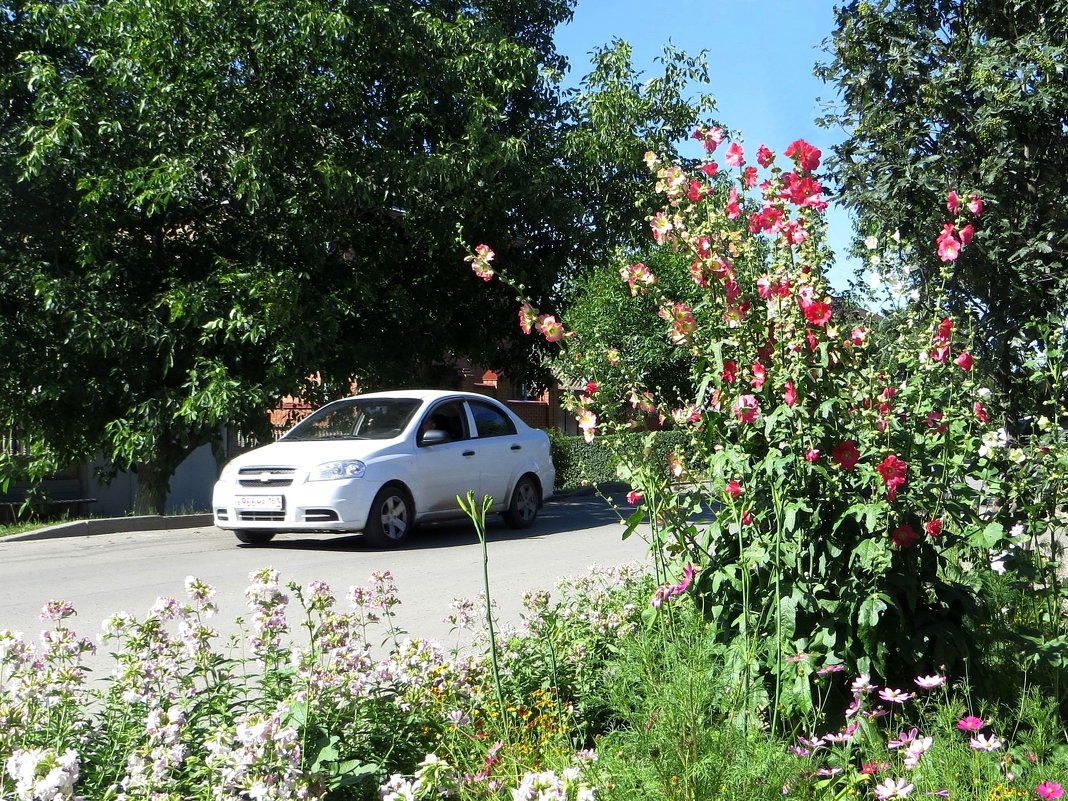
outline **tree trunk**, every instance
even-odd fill
[[[135,469],[138,480],[134,503],[134,513],[138,515],[164,515],[166,499],[169,493],[169,482],[175,468],[164,465],[164,459],[152,462],[140,462],[136,464]]]

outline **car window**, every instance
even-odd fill
[[[435,405],[424,418],[420,425],[420,440],[425,431],[435,429],[445,431],[449,436],[450,441],[462,440],[467,438],[466,429],[466,415],[462,401],[451,401]]]
[[[488,437],[512,435],[516,434],[516,429],[510,418],[502,411],[486,403],[474,401],[470,405],[479,437]]]
[[[397,436],[405,427],[420,405],[419,400],[403,398],[369,398],[338,401],[321,408],[303,420],[284,436],[286,440],[365,439],[388,439]]]

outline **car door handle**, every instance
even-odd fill
[[[517,444],[513,444],[511,447],[512,452],[513,451],[517,451],[521,450],[522,446]]]
[[[470,457],[475,455],[477,453],[473,450],[467,450],[461,454],[465,457]]]

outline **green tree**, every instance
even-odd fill
[[[825,122],[845,129],[847,139],[835,149],[834,173],[842,201],[855,212],[861,235],[877,235],[885,244],[896,231],[924,303],[937,296],[939,284],[945,283],[950,310],[971,309],[979,314],[981,354],[995,365],[1003,388],[1014,386],[1023,354],[1016,339],[1032,322],[1064,308],[1068,236],[1068,81],[1065,77],[1068,36],[1068,4],[1060,0],[865,0],[840,6],[831,43],[831,61],[818,67],[816,73],[836,87],[840,101]],[[979,194],[987,208],[967,259],[947,267],[939,262],[933,242],[952,217],[944,204],[950,187]],[[1025,393],[1009,393],[1018,417]]]
[[[17,426],[35,446],[29,460],[4,457],[0,478],[40,477],[57,466],[101,452],[139,475],[138,509],[161,512],[173,470],[195,448],[214,439],[222,423],[252,426],[281,395],[300,394],[312,400],[347,391],[353,379],[363,388],[423,381],[449,353],[505,367],[528,360],[529,346],[514,335],[514,310],[507,295],[484,292],[463,264],[456,237],[499,241],[518,277],[539,297],[551,298],[568,269],[596,258],[613,239],[627,239],[643,214],[621,178],[607,195],[595,177],[614,134],[651,130],[659,106],[677,113],[665,135],[687,126],[679,88],[698,65],[677,56],[665,77],[621,118],[593,119],[597,74],[572,98],[560,89],[565,62],[554,50],[551,33],[571,15],[572,0],[347,2],[258,0],[204,4],[185,0],[85,2],[0,3],[0,259],[3,283],[0,424]],[[639,148],[634,138],[620,139],[611,155],[630,158]]]

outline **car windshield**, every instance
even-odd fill
[[[282,438],[287,441],[307,441],[345,439],[390,439],[398,436],[407,425],[421,404],[420,400],[400,398],[373,398],[344,400],[330,404],[316,411],[298,424]]]

